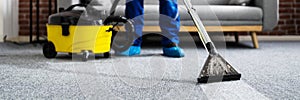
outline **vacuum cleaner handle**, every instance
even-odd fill
[[[117,7],[118,4],[120,0],[114,0],[113,4],[110,10],[110,16],[113,16]]]
[[[199,16],[196,12],[196,9],[194,9],[190,1],[191,0],[184,0],[184,3],[188,11],[188,12],[192,18],[193,21],[197,28],[198,32],[198,34],[203,44],[207,51],[207,52],[215,54],[217,54],[217,51],[215,46],[209,36]]]

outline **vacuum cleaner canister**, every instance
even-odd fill
[[[78,4],[77,5],[73,5],[70,7],[65,11],[55,14],[51,15],[49,18],[49,22],[47,25],[47,27],[48,43],[45,44],[43,48],[43,53],[46,58],[52,58],[56,57],[58,51],[59,52],[67,53],[71,54],[76,53],[81,53],[82,55],[82,60],[86,61],[89,57],[89,53],[93,53],[97,55],[100,54],[107,58],[109,57],[110,45],[111,47],[112,30],[113,26],[111,25],[104,25],[97,20],[93,19],[95,17],[91,16],[86,16],[84,15],[84,11],[78,10],[73,10],[74,7],[79,6],[84,7],[87,5]]]

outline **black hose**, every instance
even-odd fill
[[[113,27],[112,34],[113,32],[112,41],[112,49],[116,50],[117,51],[124,51],[128,49],[133,43],[135,37],[136,37],[134,33],[134,27],[133,23],[129,20],[128,21],[125,17],[119,16],[110,16],[106,18],[103,23],[105,25],[113,25]],[[122,26],[126,27],[126,31],[124,32],[119,32],[119,30],[115,30],[113,29],[117,26]],[[125,37],[125,38],[127,39],[123,41],[119,39],[123,38]]]

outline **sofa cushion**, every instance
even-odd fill
[[[215,5],[227,5],[229,2],[229,0],[191,0],[191,3],[194,5],[208,5],[206,4]],[[181,5],[185,4],[183,2],[185,1],[181,0],[178,0],[178,3]]]
[[[193,7],[196,9],[197,9],[197,13],[198,13],[202,20],[219,20],[238,21],[244,20],[249,21],[261,21],[263,16],[263,14],[262,9],[258,7],[242,6],[235,6],[215,5],[208,6],[202,5],[197,5]],[[159,16],[159,6],[155,5],[145,5],[145,20],[158,20]],[[191,18],[186,9],[184,5],[179,5],[179,11],[181,16],[181,20],[191,20]],[[118,15],[123,15],[124,17],[124,12],[125,6],[118,6],[116,13]]]
[[[206,20],[216,20],[217,18],[220,20],[258,20],[262,20],[263,15],[262,10],[262,9],[258,7],[240,6],[226,6],[220,5],[202,6],[198,5],[193,7],[198,10],[197,11],[197,12],[201,18],[201,19]],[[184,6],[178,6],[180,7],[180,11],[181,19],[184,20],[189,20],[190,18],[189,13],[188,15],[187,11]]]
[[[229,3],[229,4],[234,5],[248,5],[249,4],[251,0],[230,0]]]
[[[191,0],[192,4],[197,5],[204,5],[208,4],[213,5],[227,5],[229,2],[229,0]],[[144,0],[144,4],[147,5],[157,5],[159,4],[159,0]],[[120,0],[119,6],[120,5],[125,5],[126,1],[127,0]],[[178,4],[182,5],[184,4],[183,1],[184,0],[177,0],[178,2]],[[111,0],[112,2],[115,0]]]

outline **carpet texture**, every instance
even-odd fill
[[[207,54],[204,49],[196,49],[196,45],[183,46],[186,56],[183,58],[170,58],[161,56],[162,52],[162,48],[158,47],[143,47],[141,56],[127,57],[114,56],[112,50],[112,57],[108,59],[94,59],[91,56],[88,62],[83,62],[75,56],[71,56],[60,52],[56,59],[47,59],[42,55],[42,45],[17,45],[10,43],[0,43],[0,99],[34,99],[38,98],[43,99],[108,99],[188,99],[227,99],[231,100],[250,99],[256,100],[267,99],[300,99],[300,52],[300,42],[260,42],[261,49],[253,49],[243,45],[251,45],[250,41],[245,43],[237,45],[229,42],[226,50],[222,50],[222,54],[242,75],[242,79],[238,81],[204,84],[197,84],[196,81]]]

